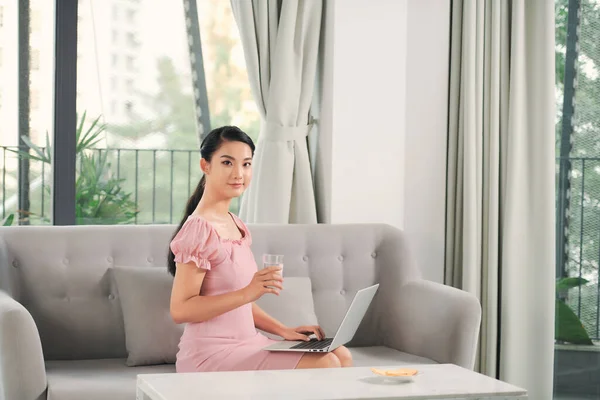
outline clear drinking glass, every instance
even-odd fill
[[[282,255],[268,254],[264,254],[263,257],[263,268],[266,268],[274,266],[282,268],[280,272],[283,276],[283,260],[284,256]]]

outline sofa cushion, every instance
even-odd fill
[[[124,323],[126,347],[128,352],[127,366],[135,366],[171,363],[175,362],[180,338],[183,332],[183,325],[177,325],[172,319],[170,313],[170,297],[173,278],[167,272],[166,268],[131,267],[115,266],[110,272],[115,282],[122,309]]]
[[[127,365],[134,366],[175,363],[180,339],[184,326],[175,324],[170,315],[169,307],[172,282],[172,278],[164,269],[143,267],[115,266],[109,271],[116,286],[123,314],[126,344],[128,354]],[[314,325],[318,323],[314,308],[310,277],[290,277],[284,279],[284,287],[279,296],[268,294],[261,297],[256,303],[267,313],[288,326]],[[275,335],[263,332],[268,336],[276,339]]]
[[[286,326],[293,327],[304,325],[317,325],[318,321],[315,313],[313,300],[312,289],[310,278],[306,277],[284,277],[283,289],[279,295],[268,294],[264,295],[255,303],[268,314],[281,322]],[[269,333],[263,332],[266,336],[273,338],[280,338]]]
[[[142,366],[138,367],[127,367],[125,359],[101,359],[99,360],[67,361],[46,361],[48,387],[47,400],[107,400],[132,400],[136,398],[136,384],[137,374],[162,373],[175,373],[175,365]]]
[[[353,347],[349,348],[352,354],[354,366],[359,367],[384,366],[427,364],[436,364],[438,363],[430,359],[406,353],[382,346],[374,346],[372,347]]]

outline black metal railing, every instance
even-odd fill
[[[201,176],[199,165],[200,155],[198,150],[177,150],[113,148],[115,149],[89,149],[77,156],[77,222],[83,224],[131,223],[136,224],[161,223],[174,223],[179,221],[186,203]],[[29,192],[31,207],[24,215],[28,218],[31,224],[51,224],[50,165],[38,160],[30,159],[30,188]],[[1,214],[3,218],[18,211],[18,191],[17,172],[18,156],[14,151],[18,148],[4,146],[0,148],[1,184]],[[238,202],[232,203],[232,210],[237,212]],[[107,198],[110,198],[110,207],[106,207]]]
[[[179,220],[186,202],[201,176],[199,166],[200,156],[198,150],[118,149],[88,149],[86,156],[78,155],[77,191],[78,223],[87,224],[126,223],[138,224],[159,223],[174,223]],[[565,276],[586,278],[588,284],[569,290],[567,301],[593,339],[600,341],[600,157],[571,157],[557,160],[557,175],[561,168],[567,168],[569,178],[565,193],[557,192],[557,245],[563,255],[557,262],[557,279]],[[30,224],[51,224],[50,167],[42,161],[31,160],[30,171]],[[18,156],[14,152],[16,147],[0,147],[2,218],[18,210],[18,189],[17,174]],[[94,209],[96,199],[92,196],[83,199],[85,194],[108,183],[115,195],[111,206],[104,213],[96,214],[84,208]],[[128,207],[135,212],[123,215],[123,209]],[[91,172],[89,165],[102,166]],[[238,202],[231,206],[237,212]],[[92,183],[86,186],[86,178]]]
[[[562,185],[563,191],[557,192],[557,278],[568,277],[576,277],[583,278],[588,282],[583,285],[570,289],[566,297],[567,302],[579,318],[592,340],[600,340],[600,281],[599,277],[600,255],[600,157],[570,157],[557,159],[557,174],[567,171],[568,183]]]

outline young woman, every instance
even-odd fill
[[[250,137],[237,127],[225,126],[211,131],[201,144],[201,168],[204,175],[187,204],[184,217],[175,233],[170,245],[168,270],[174,277],[170,307],[171,317],[178,323],[186,323],[177,354],[176,368],[178,372],[342,367],[352,365],[351,353],[343,346],[330,353],[269,352],[261,349],[274,341],[258,332],[256,328],[280,336],[286,340],[308,340],[308,334],[314,334],[320,340],[325,335],[319,326],[287,327],[264,312],[254,302],[264,295],[279,295],[283,280],[275,267],[258,270],[250,247],[252,239],[247,227],[238,217],[228,211],[232,199],[241,195],[249,185],[252,177],[252,161],[255,147]]]

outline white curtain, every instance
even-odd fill
[[[545,0],[453,0],[452,13],[448,159],[446,257],[446,283],[476,294],[481,300],[483,312],[477,367],[479,371],[528,389],[530,400],[552,399],[554,330],[555,196],[554,17],[554,1]]]
[[[262,117],[261,126],[254,162],[254,180],[242,198],[240,215],[248,223],[317,223],[316,205],[307,142],[307,137],[312,125],[310,110],[316,73],[323,4],[321,0],[231,0],[232,8],[240,33],[252,91]]]

